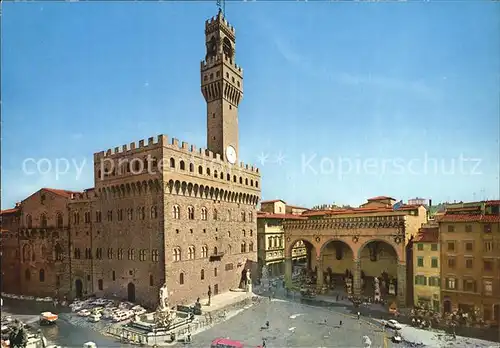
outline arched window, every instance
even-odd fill
[[[201,219],[203,220],[207,220],[207,208],[203,207],[201,209]]]
[[[173,219],[180,219],[180,207],[178,205],[174,205],[172,209]]]
[[[239,183],[242,184],[243,184],[243,181],[242,177],[239,177]]]
[[[250,242],[249,245],[249,252],[253,252],[254,246],[253,242]]]
[[[244,230],[242,230],[243,237],[246,237],[246,231]]]
[[[194,165],[195,164],[191,163],[189,165],[189,170],[190,172],[194,172]]]
[[[179,281],[180,285],[183,285],[184,283],[184,273],[181,272],[179,276]]]
[[[188,208],[188,219],[193,220],[194,220],[194,207],[190,206]]]
[[[228,209],[228,221],[231,221],[231,211],[232,210]]]
[[[181,160],[179,163],[180,168],[181,170],[185,170],[185,162]]]
[[[31,260],[31,250],[29,245],[24,245],[23,247],[22,254],[23,258],[23,262],[30,262]]]
[[[55,260],[58,261],[62,261],[63,259],[63,250],[60,244],[58,243],[57,242],[54,248],[55,256]]]
[[[248,214],[248,220],[249,222],[253,222],[253,214],[254,213],[250,212]]]
[[[26,269],[25,272],[25,278],[28,282],[31,278],[31,274],[29,269]]]
[[[175,159],[174,158],[170,158],[170,166],[171,168],[175,168]]]
[[[244,211],[242,211],[240,215],[241,215],[241,221],[244,222],[246,221],[246,215]]]
[[[218,174],[217,170],[214,170],[214,178],[218,178]]]
[[[217,215],[218,213],[217,209],[214,209],[213,212],[213,220],[217,220],[218,219],[218,215]]]
[[[154,286],[154,279],[152,274],[150,274],[149,279],[149,284],[150,286]]]
[[[188,251],[188,259],[191,260],[195,259],[195,247],[193,246],[189,246]]]
[[[235,174],[233,177],[233,182],[237,183],[235,182],[237,182],[237,178]]]
[[[245,253],[246,251],[246,244],[247,243],[243,242],[241,244],[241,253]]]
[[[44,269],[40,269],[39,272],[39,280],[40,282],[44,282],[45,280],[45,274]]]
[[[217,247],[214,247],[213,251],[214,255],[217,255],[218,254],[218,250]]]
[[[230,181],[230,175],[229,172],[226,176],[227,181]]]
[[[231,245],[228,245],[228,254],[230,255],[232,253],[232,249]]]
[[[205,244],[204,247],[203,245],[201,249],[202,251],[202,258],[207,258],[208,256],[208,248]]]
[[[150,217],[153,218],[157,218],[158,216],[157,206],[153,205],[151,208],[150,213]]]
[[[63,226],[63,217],[61,213],[57,213],[57,226],[58,228],[62,228]]]
[[[173,260],[176,262],[181,261],[181,251],[180,247],[176,247],[175,249],[174,247],[173,254]]]
[[[206,171],[207,175],[210,176],[211,174],[210,168],[207,168]]]
[[[218,270],[215,266],[214,271],[214,275],[216,278],[218,274]]]
[[[204,269],[201,269],[200,275],[200,279],[203,280],[204,280],[205,276],[204,273]]]
[[[31,215],[27,215],[26,218],[26,222],[27,228],[32,228],[32,219]]]
[[[203,167],[202,166],[198,166],[198,172],[199,174],[203,174]]]
[[[45,213],[41,214],[40,219],[40,224],[41,228],[46,228],[47,226],[47,218],[45,214],[43,214]]]

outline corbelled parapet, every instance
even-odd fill
[[[99,152],[94,154],[94,162],[97,163],[106,158],[111,158],[126,155],[132,155],[145,150],[150,150],[160,147],[167,147],[190,156],[196,156],[208,161],[215,161],[230,166],[230,164],[223,159],[220,154],[213,153],[213,152],[203,148],[197,149],[195,146],[183,141],[182,142],[175,138],[172,138],[170,144],[167,135],[158,135],[156,138],[152,137],[148,138],[147,142],[144,140],[140,140],[137,145],[134,141],[129,146],[125,145],[104,151]],[[259,174],[259,169],[255,166],[241,162],[241,163],[233,165],[240,168],[240,170],[255,174]]]
[[[209,57],[205,60],[201,60],[201,69],[202,71],[207,68],[209,68],[218,64],[223,60],[228,65],[232,67],[234,71],[238,73],[239,73],[241,77],[243,74],[243,69],[238,65],[230,58],[226,55],[224,54],[220,54],[222,55],[217,55]]]

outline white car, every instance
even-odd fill
[[[92,315],[88,316],[88,321],[91,322],[95,323],[100,321],[101,317],[101,315],[99,314],[90,314]]]
[[[385,325],[383,326],[385,326],[395,330],[399,330],[402,329],[402,325],[397,321],[393,319],[390,320],[384,321],[381,322]]]
[[[91,313],[89,310],[85,309],[84,309],[78,312],[79,317],[80,316],[83,317],[87,317],[92,314]]]

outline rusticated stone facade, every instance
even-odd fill
[[[200,149],[163,135],[94,154],[95,187],[80,193],[44,189],[26,199],[20,206],[21,231],[18,244],[21,251],[20,292],[40,296],[64,295],[71,297],[81,297],[93,294],[120,299],[126,299],[153,307],[157,305],[159,288],[166,282],[169,292],[169,299],[172,304],[188,303],[206,295],[210,285],[212,296],[242,286],[248,267],[255,275],[257,270],[257,241],[256,206],[260,198],[260,175],[258,169],[238,161],[238,106],[242,96],[242,69],[234,63],[235,30],[220,14],[205,23],[207,55],[201,66],[202,92],[207,102],[207,149]],[[37,281],[43,268],[44,282]]]

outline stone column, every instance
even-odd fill
[[[405,307],[406,305],[406,264],[398,262],[397,271],[397,293],[398,303],[400,307]]]
[[[286,257],[285,260],[285,286],[288,288],[292,286],[292,258],[290,257]]]
[[[353,262],[353,267],[352,271],[353,277],[353,292],[354,296],[359,297],[361,296],[362,289],[361,284],[361,263],[359,259],[354,259]]]
[[[317,292],[320,293],[322,292],[323,284],[324,284],[323,267],[323,262],[322,257],[316,258],[317,270],[317,275],[316,273],[317,281]]]

